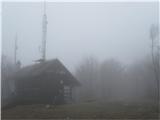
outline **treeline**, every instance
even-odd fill
[[[156,84],[154,70],[151,58],[147,57],[141,60],[135,62],[129,65],[125,65],[118,61],[118,60],[113,59],[109,59],[102,61],[104,62],[99,62],[96,58],[92,57],[88,57],[81,62],[77,68],[76,71],[75,75],[82,85],[79,89],[77,94],[78,100],[83,101],[98,101],[96,100],[105,101],[137,101],[155,102],[157,97],[156,96]]]
[[[1,58],[1,103],[2,107],[6,106],[8,103],[12,102],[13,99],[15,94],[15,86],[13,78],[12,78],[15,73],[20,67],[19,62],[18,63],[18,64],[13,63],[9,57],[5,55],[2,55]]]

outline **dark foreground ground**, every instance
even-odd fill
[[[132,103],[128,104],[124,103],[110,103],[112,102],[106,103],[92,103],[71,104],[65,105],[55,105],[49,106],[40,104],[38,105],[20,105],[10,108],[1,110],[1,115],[2,119],[141,119],[139,120],[146,119],[151,119],[151,120],[155,119],[157,120],[156,107],[156,106],[149,104],[144,104]]]

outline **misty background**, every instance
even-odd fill
[[[156,80],[154,70],[155,66],[152,65],[151,48],[151,25],[158,25],[158,5],[156,2],[136,3],[114,2],[116,3],[54,3],[46,2],[46,11],[48,24],[47,25],[47,35],[46,56],[47,60],[51,59],[58,58],[74,75],[80,82],[82,85],[78,90],[74,90],[76,101],[80,101],[111,100],[117,100],[121,101],[125,100],[144,101],[157,101],[156,95],[157,93]],[[42,35],[42,18],[44,11],[44,3],[42,2],[36,3],[4,2],[2,6],[2,56],[2,65],[3,78],[8,79],[9,74],[13,74],[16,69],[14,64],[14,58],[15,40],[17,35],[18,42],[17,59],[20,60],[22,67],[32,64],[41,57]],[[14,85],[11,81],[9,87],[4,87],[7,89],[14,92]],[[158,37],[154,36],[155,40],[158,40]]]
[[[80,86],[76,87],[70,86],[71,88],[69,94],[72,100],[72,104],[68,110],[72,110],[73,116],[78,115],[77,119],[82,115],[78,113],[84,113],[84,119],[88,114],[88,118],[101,116],[105,118],[109,117],[120,116],[116,118],[137,118],[141,117],[152,118],[158,118],[160,97],[159,91],[160,73],[160,69],[159,65],[160,61],[159,20],[159,2],[91,2],[78,2],[80,3],[64,2],[60,3],[56,2],[46,2],[47,25],[46,58],[46,64],[50,59],[60,60],[79,82]],[[35,61],[41,58],[42,40],[42,20],[44,13],[44,2],[2,2],[2,57],[1,61],[2,77],[2,107],[13,103],[16,101],[16,97],[19,97],[16,91],[16,77],[25,66],[33,67],[36,63]],[[17,46],[17,60],[15,59],[15,42],[17,36]],[[56,89],[62,92],[65,99],[65,85],[62,90],[58,88]],[[42,74],[42,83],[49,78]],[[37,88],[45,92],[45,89],[40,89],[41,83],[37,77],[38,84],[40,84]],[[48,108],[52,108],[53,103],[45,107],[47,112]],[[57,115],[62,116],[66,114],[57,111]],[[50,78],[51,81],[56,80],[61,82],[59,78],[53,79]],[[30,77],[23,79],[33,81]],[[46,112],[47,117],[52,113]],[[47,72],[47,67],[45,67],[44,72]],[[51,88],[56,88],[55,83]],[[41,116],[41,114],[36,113],[35,115]],[[20,86],[25,84],[22,81]],[[72,105],[78,106],[75,109]],[[51,89],[47,92],[53,92]],[[52,94],[47,97],[53,97]],[[28,88],[28,90],[32,90],[32,88]],[[40,111],[37,105],[36,107],[39,111]],[[86,107],[88,111],[84,111]],[[76,110],[80,110],[75,114]],[[111,116],[107,114],[111,112]],[[43,65],[43,62],[38,63]],[[32,91],[35,91],[34,86]],[[27,73],[25,70],[23,74]],[[26,89],[23,87],[22,91]],[[16,112],[20,115],[22,113]],[[39,71],[40,67],[36,70]]]
[[[47,59],[58,58],[62,61],[71,72],[74,72],[76,68],[81,60],[88,56],[92,56],[97,57],[99,61],[102,61],[109,58],[114,58],[126,64],[130,64],[150,54],[150,42],[149,31],[151,23],[158,24],[158,5],[156,2],[136,3],[115,2],[111,3],[53,3],[47,2],[46,6],[47,18],[48,22],[47,39],[47,44],[46,55]],[[41,54],[40,55],[39,49],[41,45],[42,33],[42,24],[43,6],[43,2],[38,2],[34,3],[24,2],[23,3],[17,2],[3,2],[2,7],[2,54],[8,55],[12,61],[14,57],[14,44],[16,33],[18,36],[18,50],[17,57],[21,62],[23,66],[33,64],[35,60],[39,59]]]

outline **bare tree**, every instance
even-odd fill
[[[2,92],[1,90],[2,97],[1,95],[2,99],[1,98],[2,102],[2,107],[7,104],[8,104],[8,102],[11,98],[12,96],[13,98],[14,89],[15,91],[14,80],[12,79],[10,79],[10,75],[11,77],[14,73],[15,69],[16,69],[14,64],[13,63],[9,58],[10,57],[8,57],[4,55],[2,55],[1,60],[2,58],[1,63],[1,88]]]
[[[159,92],[160,88],[159,90],[159,85],[160,79],[159,81],[160,77],[160,54],[159,50],[160,52],[159,37],[159,30],[158,26],[154,25],[151,25],[150,31],[151,45],[152,63],[153,62],[154,71],[156,79],[157,96],[157,100],[158,112],[159,115],[159,101],[160,97]]]
[[[97,79],[98,75],[97,76],[98,72],[98,63],[96,58],[92,57],[90,57],[83,59],[83,60],[77,68],[76,72],[76,76],[78,80],[82,83],[82,87],[79,89],[81,89],[80,92],[80,96],[82,96],[82,99],[85,100],[89,100],[93,99],[92,100],[96,98],[96,84],[98,77]]]
[[[138,60],[131,64],[128,68],[127,72],[128,78],[126,79],[131,82],[130,89],[132,93],[132,96],[130,97],[134,97],[134,100],[141,102],[149,102],[157,103],[157,89],[155,87],[156,81],[152,79],[155,79],[155,73],[154,75],[152,60],[151,61],[150,57],[146,56],[140,60]]]
[[[100,74],[99,72],[100,76],[101,90],[101,95],[104,100],[108,100],[114,98],[112,97],[118,96],[118,92],[120,92],[120,87],[119,89],[121,82],[122,79],[121,79],[124,68],[120,62],[116,60],[112,59],[108,59],[110,60],[105,60],[101,65],[100,70]]]

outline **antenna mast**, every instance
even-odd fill
[[[17,32],[15,38],[15,42],[14,55],[14,59],[15,65],[17,62],[17,48],[18,50],[17,41],[18,37],[17,36]]]
[[[46,46],[47,32],[47,21],[46,8],[46,1],[44,1],[44,11],[42,23],[42,58],[41,58],[44,62],[46,58]]]

